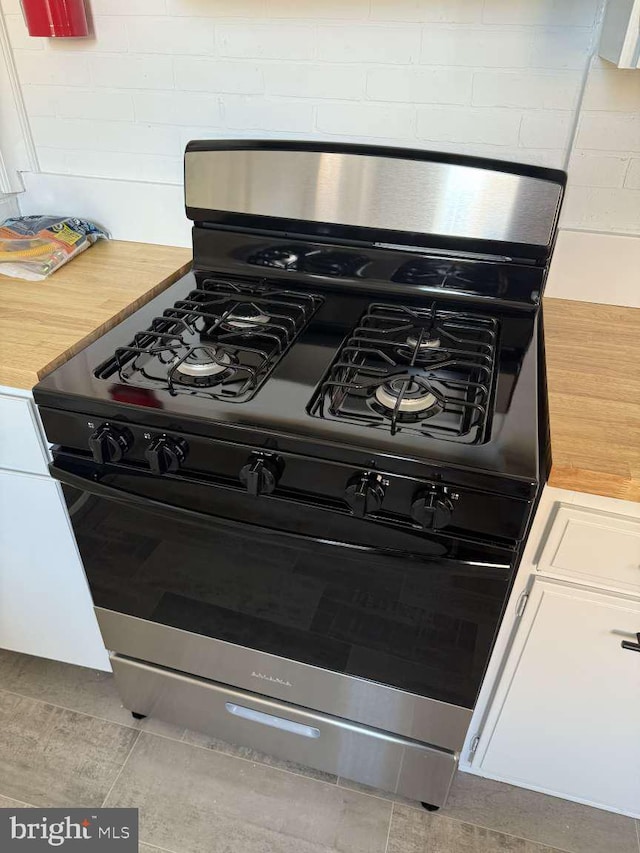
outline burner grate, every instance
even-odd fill
[[[138,387],[166,390],[173,394],[184,393],[198,394],[236,402],[245,402],[252,397],[309,321],[321,303],[321,297],[272,287],[265,282],[231,282],[209,278],[199,283],[197,288],[153,320],[147,329],[136,334],[128,345],[119,347],[111,358],[95,372],[99,378],[107,379],[117,374],[121,383]]]
[[[343,345],[310,404],[309,414],[326,419],[341,420],[388,430],[393,434],[402,431],[412,431],[425,436],[468,443],[480,443],[485,440],[490,418],[489,409],[494,375],[498,325],[496,320],[485,316],[439,309],[434,301],[428,309],[373,303]]]

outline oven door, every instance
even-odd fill
[[[346,507],[344,512],[267,497],[253,498],[240,489],[176,476],[158,477],[139,469],[107,468],[58,452],[50,471],[63,484],[69,512],[107,647],[119,653],[354,719],[360,713],[363,722],[415,736],[420,715],[415,708],[399,711],[397,693],[458,707],[465,731],[484,673],[510,585],[514,554],[509,548],[425,533],[415,528],[354,519]],[[361,684],[356,699],[352,682]]]

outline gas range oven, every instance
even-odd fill
[[[540,300],[555,235],[566,175],[549,169],[417,151],[341,145],[245,141],[190,142],[185,155],[186,210],[193,223],[193,270],[39,383],[33,392],[53,451],[52,475],[60,480],[122,701],[136,716],[150,715],[437,806],[445,801],[549,461]]]

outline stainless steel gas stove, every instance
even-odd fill
[[[540,300],[555,235],[566,175],[549,169],[426,152],[315,143],[191,142],[185,154],[186,211],[193,223],[194,270],[42,381],[34,392],[49,440],[55,445],[51,473],[61,482],[122,701],[134,714],[154,716],[437,806],[445,801],[549,460]]]

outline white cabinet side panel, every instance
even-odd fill
[[[0,468],[42,474],[47,474],[47,460],[32,402],[28,397],[0,394]]]
[[[63,504],[58,484],[45,478],[0,471],[0,647],[24,653],[108,671],[110,667],[94,613],[87,583]]]

